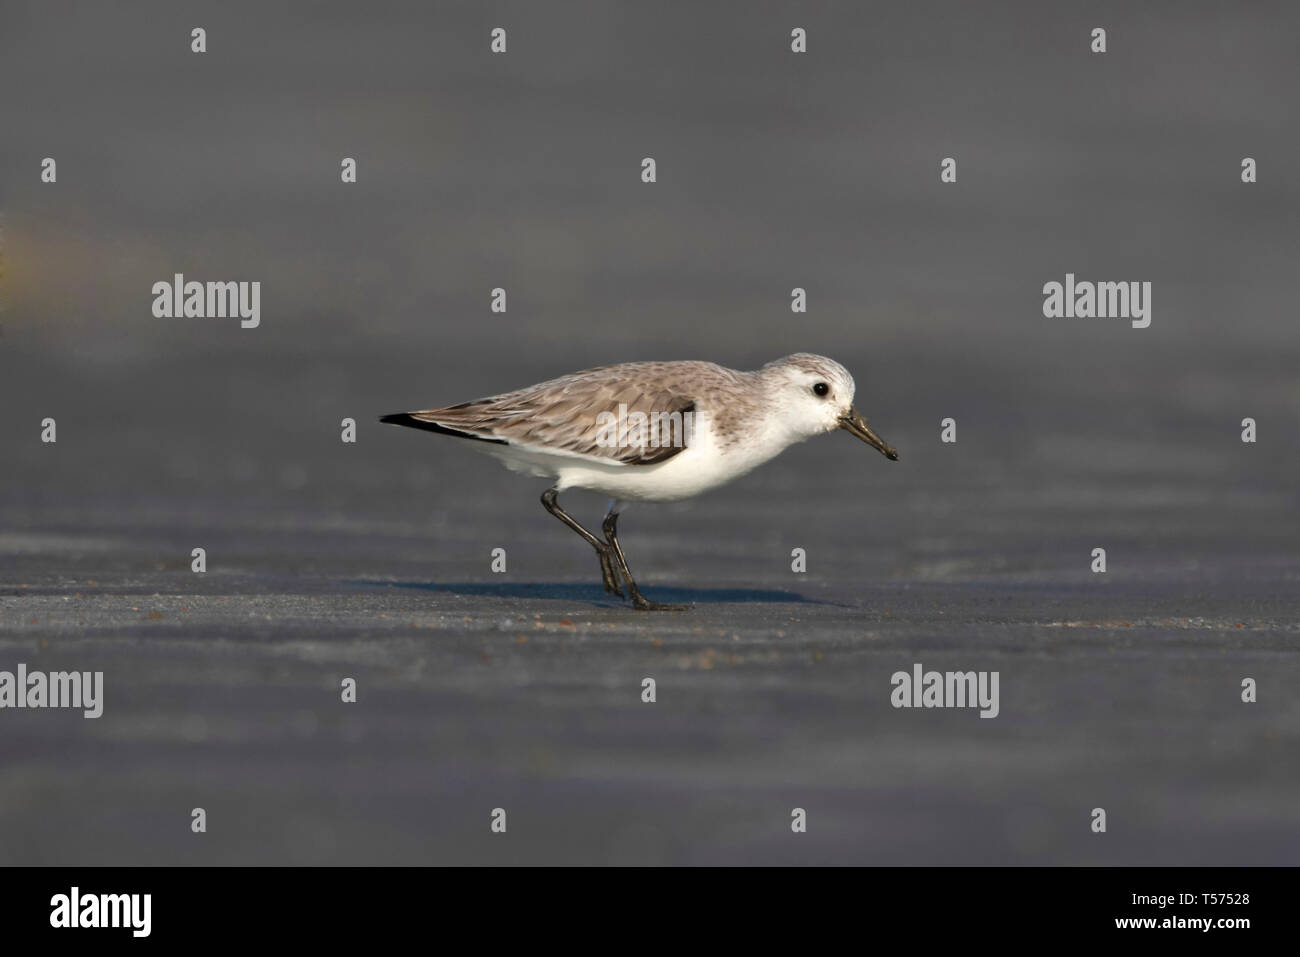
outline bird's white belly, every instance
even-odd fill
[[[707,415],[696,418],[695,434],[689,447],[663,462],[652,465],[633,465],[601,462],[593,457],[549,452],[541,448],[483,443],[470,443],[478,450],[496,457],[512,470],[541,477],[554,478],[558,489],[583,488],[625,501],[667,502],[688,498],[717,487],[743,475],[774,457],[791,444],[791,437],[780,431],[760,427],[740,441],[724,445],[718,441]]]
[[[684,499],[718,487],[747,473],[779,453],[791,443],[782,435],[760,433],[723,448],[706,418],[697,419],[694,440],[689,447],[663,462],[653,465],[608,465],[585,459],[556,460],[551,474],[558,478],[557,488],[585,488],[625,501],[663,502]]]

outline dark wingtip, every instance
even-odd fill
[[[379,419],[381,423],[438,432],[447,432],[448,430],[426,419],[422,419],[411,413],[395,413],[383,416]]]
[[[491,437],[478,435],[462,430],[450,427],[407,413],[397,413],[383,416],[378,420],[382,423],[408,427],[456,437],[470,439],[498,444],[508,444],[504,440]]]

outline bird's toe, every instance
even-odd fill
[[[655,602],[648,599],[635,590],[632,595],[633,609],[639,611],[682,611],[689,610],[690,605]]]

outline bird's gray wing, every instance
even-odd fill
[[[511,392],[443,408],[418,411],[385,417],[382,421],[540,451],[588,457],[606,464],[649,465],[664,462],[683,450],[691,439],[696,400],[682,385],[681,377],[665,374],[666,363],[632,363],[589,370]]]

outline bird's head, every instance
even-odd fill
[[[891,460],[898,460],[897,452],[872,431],[863,417],[854,406],[855,382],[846,369],[832,359],[808,353],[797,353],[767,364],[759,372],[771,384],[782,424],[795,436],[804,438],[838,429],[844,429],[875,448]]]

